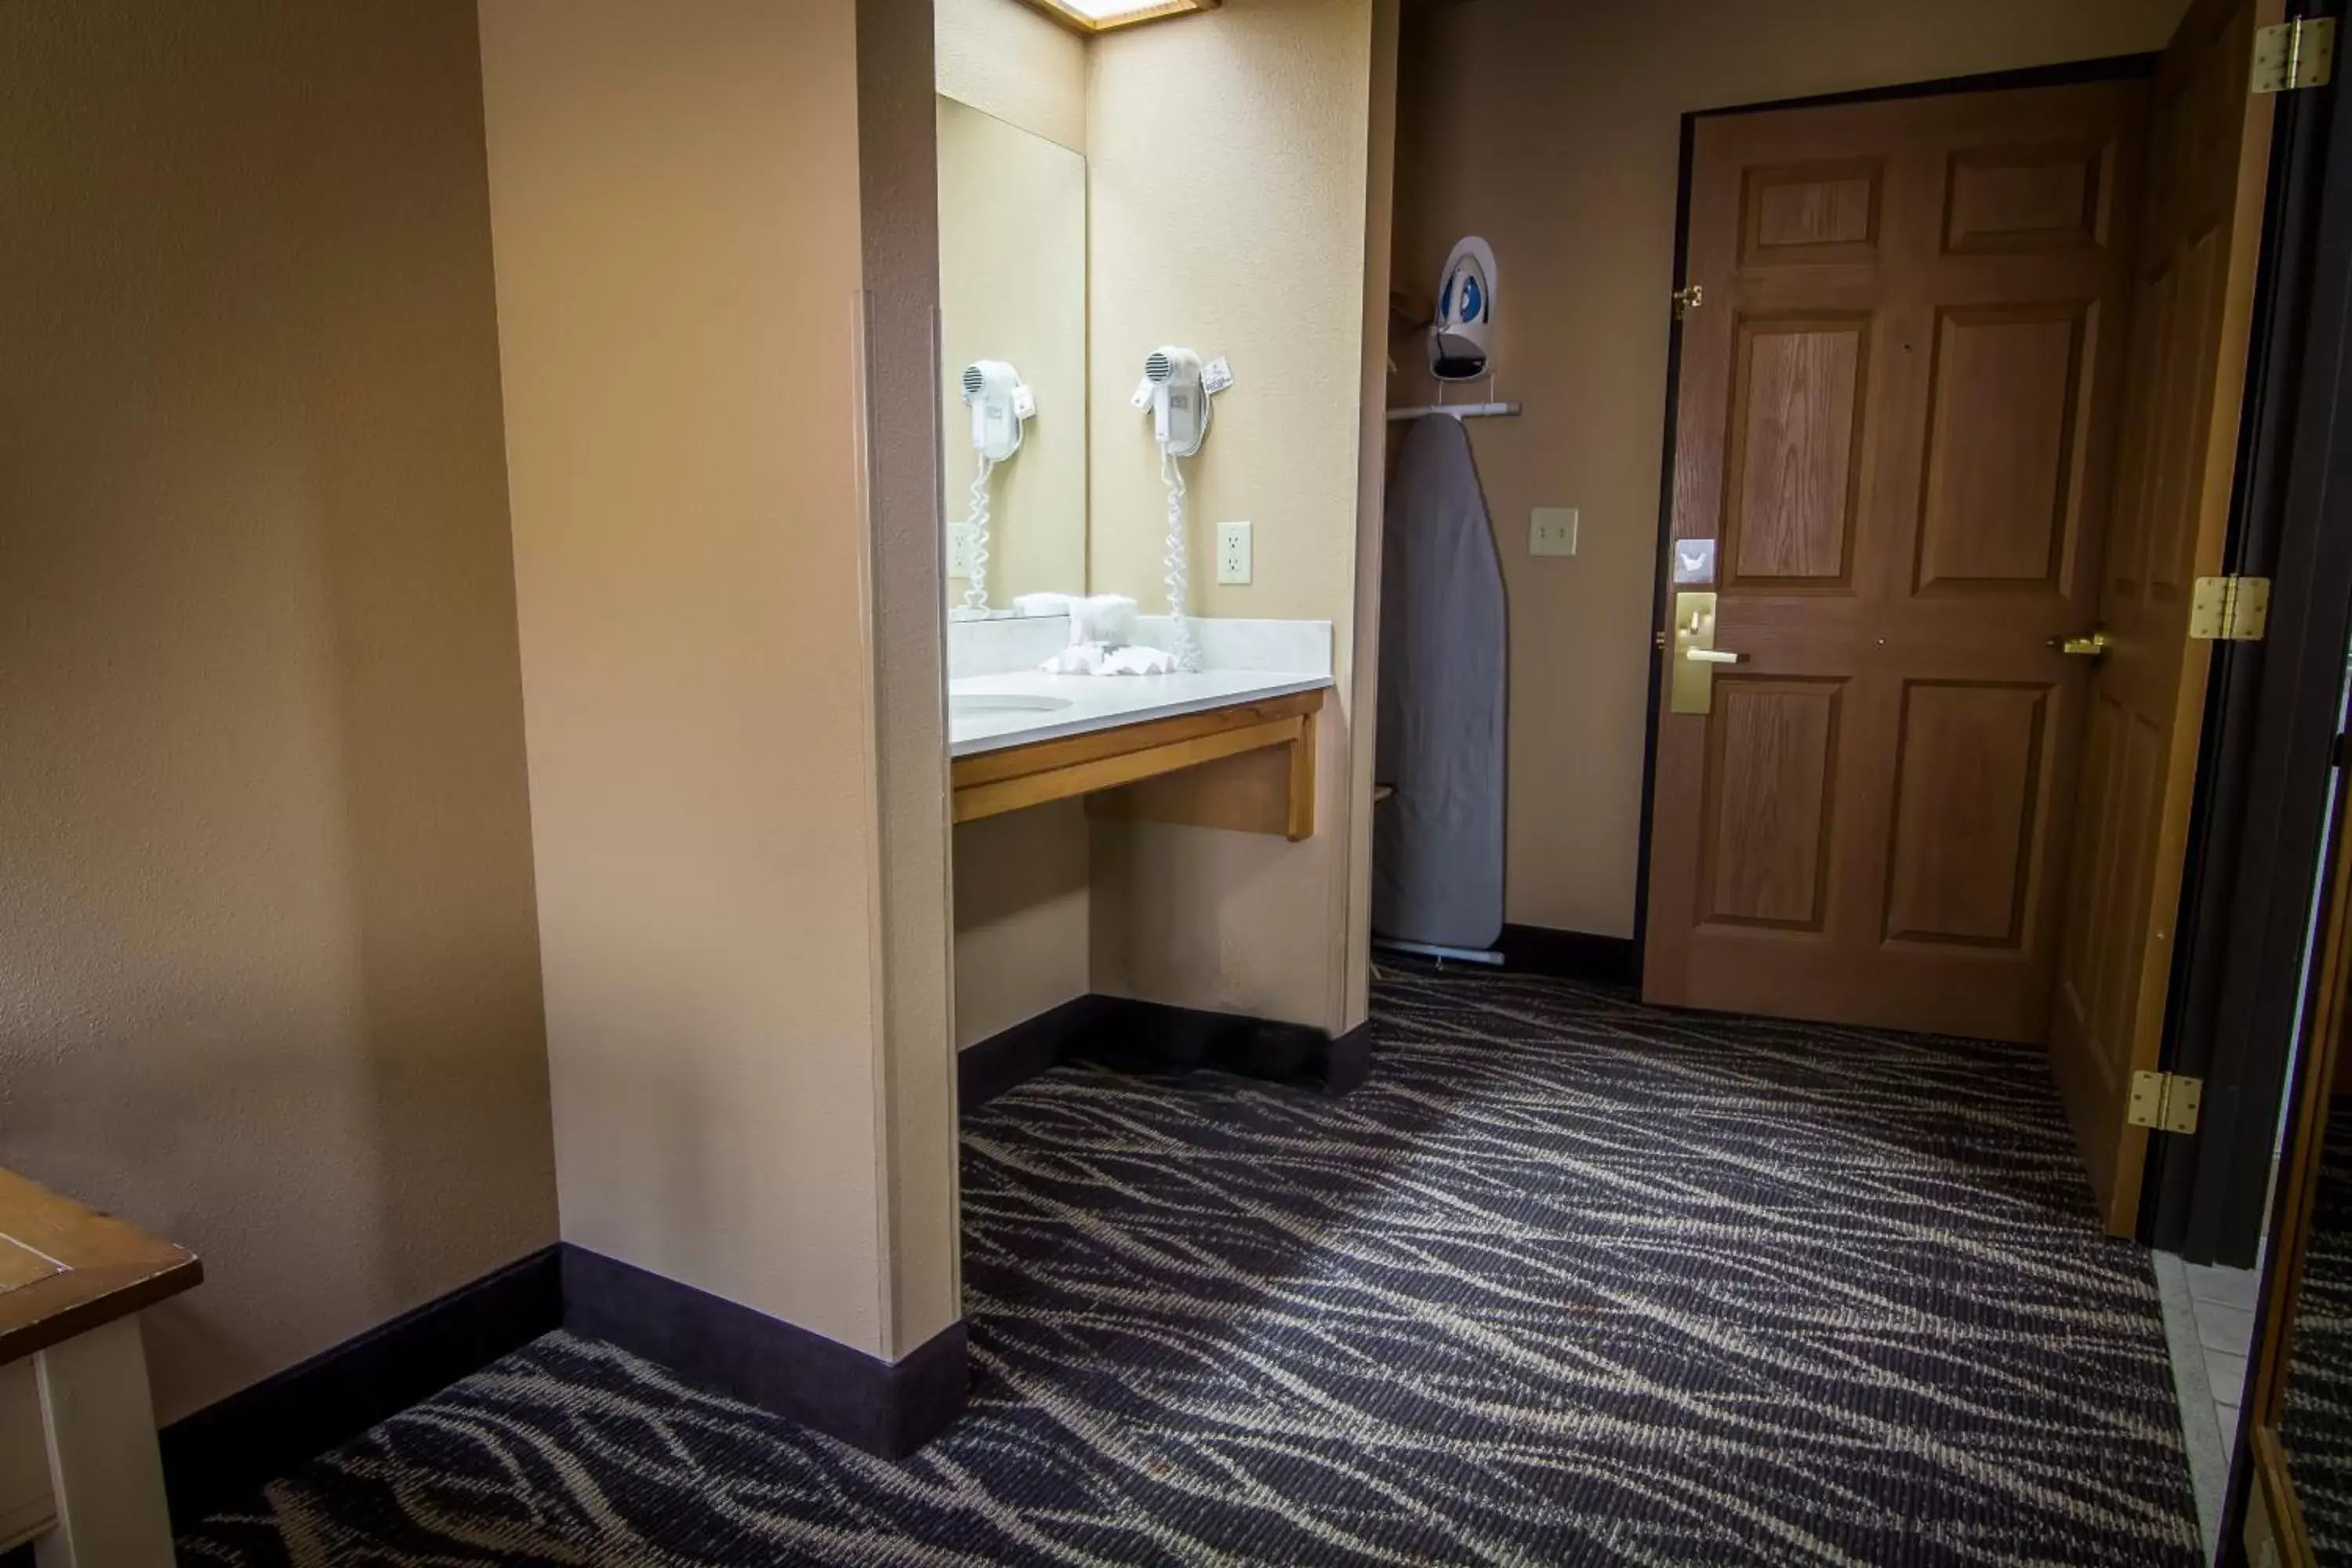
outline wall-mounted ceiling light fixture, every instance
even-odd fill
[[[1087,35],[1192,13],[1216,9],[1223,0],[1024,0],[1029,5],[1076,31]]]

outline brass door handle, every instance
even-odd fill
[[[2110,637],[2103,631],[2095,631],[2087,635],[2051,639],[2050,646],[2065,656],[2095,658],[2102,656],[2112,646]]]
[[[1685,658],[1688,660],[1696,663],[1727,665],[1743,662],[1746,656],[1733,651],[1695,647],[1685,650]]]

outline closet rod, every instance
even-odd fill
[[[1409,420],[1431,415],[1443,415],[1460,418],[1516,416],[1521,413],[1521,403],[1514,401],[1454,405],[1434,405],[1389,409],[1386,417],[1391,422]]]

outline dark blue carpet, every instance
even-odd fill
[[[1729,1563],[2192,1564],[2201,1560],[2155,1288],[2143,1253],[2103,1237],[2041,1054],[2009,1047],[1655,1012],[1612,993],[1540,980],[1412,971],[1385,975],[1376,991],[1374,1078],[1345,1100],[1211,1075],[1160,1081],[1065,1067],[976,1111],[967,1124],[962,1185],[975,1387],[969,1415],[921,1456],[890,1464],[689,1389],[609,1346],[554,1333],[207,1523],[181,1543],[189,1563]]]

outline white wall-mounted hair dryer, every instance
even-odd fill
[[[1231,382],[1222,360],[1205,370],[1200,356],[1189,349],[1170,345],[1152,350],[1146,358],[1143,378],[1133,397],[1134,407],[1151,410],[1162,475],[1170,497],[1165,578],[1173,655],[1179,670],[1196,671],[1202,668],[1202,656],[1186,619],[1189,593],[1185,486],[1179,460],[1199,453],[1210,424],[1210,395]]]
[[[961,395],[971,414],[971,441],[978,459],[971,493],[971,508],[964,526],[969,557],[968,584],[963,608],[973,616],[984,616],[988,611],[986,573],[990,553],[990,479],[995,466],[1011,458],[1021,447],[1025,422],[1035,414],[1034,395],[1011,363],[984,359],[967,365],[961,375]]]
[[[968,365],[961,374],[962,399],[971,412],[971,438],[974,448],[988,463],[1000,463],[1013,457],[1021,446],[1025,421],[1035,414],[1034,395],[1011,363],[985,359]]]
[[[1202,360],[1191,350],[1174,346],[1162,346],[1147,356],[1143,379],[1150,393],[1156,438],[1172,457],[1190,457],[1199,453],[1210,422],[1209,398],[1204,389]]]

